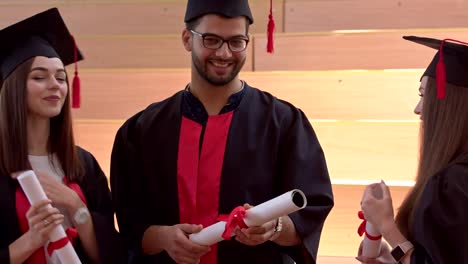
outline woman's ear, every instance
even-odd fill
[[[191,52],[192,50],[192,34],[188,29],[184,29],[182,32],[182,40],[185,50]]]

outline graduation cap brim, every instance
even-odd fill
[[[443,64],[445,67],[446,82],[457,86],[468,87],[468,46],[451,42],[447,40],[444,43],[442,47],[443,57]],[[438,51],[422,76],[428,76],[436,78],[437,66],[439,62],[440,55],[440,51],[442,40],[424,37],[408,36],[403,36],[404,39],[426,46]]]
[[[188,0],[184,22],[188,23],[198,18],[208,14],[216,14],[224,17],[233,18],[243,16],[248,19],[250,24],[253,24],[254,20],[249,6],[248,0]]]
[[[53,8],[35,15],[3,29],[0,32],[0,66],[0,73],[3,80],[7,77],[21,64],[30,58],[38,56],[57,57],[61,59],[64,65],[68,65],[84,58],[76,46],[73,38],[66,26],[57,8]]]

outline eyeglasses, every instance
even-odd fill
[[[228,48],[233,52],[241,52],[245,50],[249,41],[248,37],[235,37],[227,39],[225,39],[217,35],[210,33],[200,33],[193,30],[189,30],[193,33],[201,37],[203,41],[203,46],[208,49],[216,50],[222,47],[222,46],[225,42],[228,44]]]

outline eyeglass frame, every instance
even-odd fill
[[[236,53],[245,51],[250,41],[249,36],[235,36],[228,39],[226,39],[218,35],[211,33],[201,33],[193,30],[189,30],[191,33],[199,36],[202,38],[202,42],[203,46],[204,47],[211,50],[216,50],[220,49],[226,42],[230,51]],[[211,48],[206,46],[205,43],[205,37],[209,37],[208,36],[220,39],[221,40],[221,44],[216,48]],[[238,39],[245,41],[246,43],[244,49],[237,51],[233,51],[229,42],[229,41],[234,40],[240,40]]]

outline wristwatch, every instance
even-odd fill
[[[407,241],[397,245],[396,247],[392,249],[391,254],[394,259],[397,263],[401,263],[400,262],[407,253],[409,251],[414,248],[413,244],[411,242]]]
[[[90,217],[90,213],[87,207],[82,207],[77,210],[76,211],[73,216],[73,220],[78,224],[85,224],[88,220]]]

